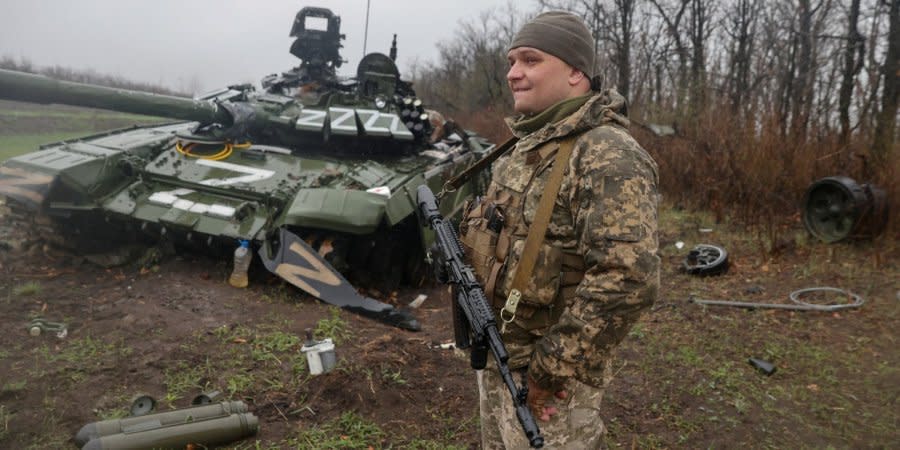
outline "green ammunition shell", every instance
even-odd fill
[[[230,401],[186,408],[176,410],[120,419],[113,419],[89,423],[81,428],[76,435],[75,440],[76,445],[82,446],[92,439],[120,433],[124,433],[131,429],[149,426],[162,427],[183,423],[194,422],[228,416],[235,413],[247,413],[247,407],[242,401]]]
[[[120,433],[103,436],[91,439],[81,450],[104,450],[181,449],[190,444],[196,444],[211,446],[230,443],[254,434],[258,431],[258,418],[251,413],[242,413],[198,421],[191,421],[163,426],[158,423],[143,422]]]

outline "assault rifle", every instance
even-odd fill
[[[456,345],[462,349],[470,348],[470,362],[473,369],[480,370],[485,368],[487,361],[487,352],[490,348],[501,375],[511,394],[517,417],[532,448],[542,448],[544,441],[536,422],[526,403],[527,395],[527,384],[520,388],[515,383],[507,363],[509,355],[501,339],[497,324],[484,292],[475,277],[473,269],[464,262],[464,251],[456,233],[451,224],[445,221],[439,211],[432,191],[425,185],[420,185],[417,190],[417,206],[421,216],[435,232],[437,246],[440,252],[435,258],[441,260],[446,270],[446,280],[440,280],[454,286],[453,310]]]

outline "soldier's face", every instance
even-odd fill
[[[584,77],[583,73],[574,68],[555,56],[531,47],[518,47],[508,51],[509,70],[507,74],[507,81],[513,95],[515,112],[529,114],[536,114],[564,99],[580,95],[574,88]]]

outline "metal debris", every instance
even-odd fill
[[[760,359],[751,357],[747,360],[749,364],[757,369],[765,375],[770,376],[776,372],[777,368],[771,363],[767,361]]]
[[[39,336],[42,332],[55,333],[57,337],[61,339],[67,337],[67,325],[64,323],[51,322],[42,318],[35,318],[29,323],[27,327],[31,336]]]
[[[419,294],[413,301],[408,304],[409,308],[415,309],[421,306],[427,298],[427,295],[423,294]]]
[[[692,293],[689,297],[690,302],[704,305],[719,306],[727,306],[751,309],[760,309],[758,308],[793,310],[802,311],[813,311],[832,312],[846,309],[857,308],[863,305],[865,300],[858,295],[851,292],[836,288],[830,287],[815,287],[798,290],[793,292],[788,296],[794,304],[778,304],[735,301],[715,300],[710,300],[696,299]],[[851,303],[833,304],[828,305],[808,303],[801,300],[800,297],[811,292],[833,292],[841,294],[853,300]]]

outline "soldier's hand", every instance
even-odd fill
[[[429,250],[432,260],[432,268],[434,277],[438,283],[447,284],[449,280],[449,276],[446,265],[446,260],[438,244],[434,243]]]
[[[567,391],[563,390],[555,392],[548,390],[541,389],[530,377],[527,377],[528,391],[526,402],[534,417],[541,421],[547,422],[555,415],[559,412],[556,406],[550,403],[554,397],[558,399],[564,399],[568,396]]]

